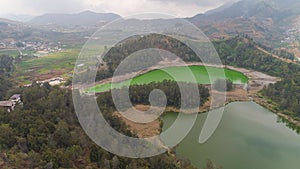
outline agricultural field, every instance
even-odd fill
[[[6,54],[7,55],[15,57],[21,54],[19,52],[17,49],[1,49],[0,51],[0,55]],[[24,55],[28,54],[29,55],[34,54],[35,51],[31,50],[21,50],[21,51],[23,55],[26,54]]]
[[[3,49],[1,50],[0,51],[0,55],[6,54],[7,55],[12,56],[16,57],[15,56],[19,55],[19,51],[14,49]]]
[[[187,67],[169,67],[161,69],[154,70],[144,74],[138,76],[132,79],[128,80],[118,83],[110,84],[112,83],[101,84],[94,87],[88,89],[88,92],[102,92],[110,90],[112,88],[120,88],[126,86],[137,84],[148,84],[152,82],[160,82],[164,80],[175,80],[181,82],[195,82],[199,84],[211,84],[217,79],[223,79],[225,78],[231,80],[235,84],[246,84],[248,81],[248,77],[241,73],[233,70],[213,67],[197,66],[191,66]],[[193,73],[194,77],[190,74]],[[223,76],[225,72],[225,77]]]
[[[35,80],[43,80],[55,77],[56,76],[61,76],[67,78],[69,74],[71,74],[75,64],[77,58],[80,51],[80,49],[68,49],[61,52],[56,53],[52,53],[46,56],[37,58],[33,58],[22,62],[16,65],[16,72],[14,76],[16,77],[17,81],[24,84],[29,83]]]

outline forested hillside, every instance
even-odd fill
[[[239,37],[215,43],[215,46],[224,64],[255,70],[274,76],[279,77],[283,80],[273,85],[267,87],[261,92],[265,97],[271,99],[271,101],[278,105],[277,109],[282,112],[289,115],[296,117],[300,117],[300,66],[296,64],[291,63],[287,63],[273,57],[261,51],[255,47],[259,44],[255,44],[252,40]]]
[[[229,65],[259,71],[274,76],[282,78],[282,81],[274,85],[271,85],[263,90],[262,93],[265,97],[271,99],[274,103],[278,105],[278,109],[289,115],[296,116],[300,116],[299,100],[300,100],[299,88],[300,84],[300,65],[285,62],[275,58],[272,55],[257,49],[262,46],[254,41],[246,35],[240,35],[226,40],[212,42],[214,45],[224,65]],[[98,71],[96,80],[100,80],[111,77],[116,68],[126,56],[125,54],[129,54],[142,49],[152,47],[168,50],[181,57],[185,62],[201,62],[192,50],[182,43],[177,40],[164,36],[154,34],[144,37],[134,38],[118,45],[110,50],[105,57],[104,60],[107,64],[108,69],[104,70]],[[146,67],[154,65],[162,58],[150,57],[141,57],[139,62],[147,63]],[[282,57],[287,57],[284,53]],[[167,45],[160,45],[165,44]]]
[[[15,111],[8,113],[5,109],[0,109],[0,126],[1,130],[0,137],[0,166],[8,168],[32,168],[41,167],[58,169],[56,168],[115,168],[113,169],[136,168],[162,169],[171,168],[193,168],[187,160],[180,160],[170,155],[165,154],[155,157],[144,159],[132,159],[116,156],[102,149],[93,143],[82,130],[74,111],[71,94],[71,91],[50,86],[47,84],[42,85],[34,84],[28,88],[17,89],[11,92],[17,92],[22,94],[23,98],[23,106],[18,106]],[[118,130],[131,136],[126,126],[119,118],[112,116],[112,112],[104,110],[108,122]],[[101,107],[110,110],[110,107]]]
[[[97,72],[96,80],[100,80],[111,77],[120,63],[129,55],[133,53],[141,50],[146,49],[156,48],[168,51],[179,56],[182,60],[187,61],[200,61],[199,57],[196,56],[194,52],[183,43],[179,41],[168,36],[155,34],[152,34],[147,36],[141,37],[133,37],[117,45],[109,50],[103,59],[105,61],[108,68],[104,70],[102,69]],[[136,66],[137,65],[141,65],[134,70],[123,70],[122,74],[125,73],[132,72],[142,70],[145,68],[150,67],[156,64],[163,59],[159,56],[142,56],[140,55],[133,60],[137,62]]]
[[[9,88],[13,86],[12,85],[11,79],[9,79],[9,78],[11,74],[14,69],[13,60],[13,58],[7,55],[0,55],[0,100],[4,99],[6,93]]]
[[[146,105],[150,105],[149,97],[151,92],[156,89],[162,90],[166,97],[167,100],[166,105],[162,105],[163,101],[163,98],[155,98],[155,102],[153,106],[168,106],[176,108],[182,107],[183,102],[180,100],[188,100],[187,105],[184,105],[183,107],[188,108],[199,108],[193,106],[202,106],[207,100],[209,96],[209,90],[202,85],[197,85],[201,103],[194,102],[200,99],[192,98],[198,95],[193,94],[194,90],[185,91],[191,93],[187,93],[183,96],[188,96],[188,98],[180,98],[182,97],[180,89],[184,90],[184,88],[191,89],[189,88],[194,87],[193,84],[182,82],[178,82],[166,80],[162,82],[153,82],[149,84],[143,85],[133,85],[129,87],[124,87],[121,89],[115,89],[114,93],[124,93],[124,91],[129,90],[129,97],[131,104],[129,105],[126,104],[126,97],[120,94],[114,97],[119,99],[118,103],[123,104],[121,107],[124,108],[124,111],[130,108],[132,103],[134,105],[140,105],[138,104]],[[98,105],[105,105],[106,108],[115,109],[115,104],[113,100],[110,92],[99,93],[98,101]]]
[[[143,159],[131,159],[117,156],[106,151],[93,143],[88,137],[82,129],[78,121],[74,110],[72,98],[70,90],[58,87],[52,87],[46,83],[42,85],[34,83],[29,87],[23,87],[19,88],[12,86],[9,80],[10,74],[14,68],[13,64],[14,59],[8,56],[2,56],[3,61],[1,65],[1,76],[6,79],[0,83],[7,86],[2,88],[1,95],[6,98],[16,93],[21,93],[23,104],[17,105],[14,111],[8,113],[6,109],[0,108],[0,167],[11,168],[45,168],[49,169],[66,168],[103,168],[107,169],[140,168],[159,169],[174,168],[183,169],[193,168],[188,160],[179,159],[173,155],[166,153],[155,157]],[[159,88],[165,92],[168,100],[167,105],[176,107],[180,107],[180,92],[176,82],[166,81],[160,83],[152,83],[148,85],[130,86],[130,98],[134,104],[149,104],[148,98],[151,91],[155,88]],[[136,137],[128,129],[125,123],[117,117],[112,115],[114,107],[111,97],[110,92],[101,94],[98,98],[99,105],[102,105],[102,113],[109,123],[117,130],[129,136]],[[200,106],[206,101],[209,95],[208,90],[202,86],[198,85],[201,98]],[[213,168],[213,164],[209,160],[206,167]],[[182,83],[181,85],[190,85]]]
[[[0,167],[4,166],[8,168],[34,168],[38,167],[53,168],[114,168],[118,169],[129,168],[147,168],[151,169],[180,168],[193,168],[187,160],[180,160],[169,154],[165,154],[155,157],[144,159],[132,159],[116,156],[102,149],[96,145],[86,136],[77,120],[73,106],[71,91],[57,87],[52,87],[47,84],[42,85],[34,83],[31,87],[14,88],[9,81],[10,73],[13,69],[13,58],[3,55],[0,59],[5,59],[0,66],[3,89],[1,86],[1,97],[5,97],[15,93],[22,94],[23,105],[17,106],[14,112],[9,113],[4,109],[0,109],[0,128],[2,132],[0,134]],[[299,66],[295,64],[283,62],[261,51],[256,48],[257,44],[250,39],[238,37],[227,40],[215,42],[214,44],[219,55],[224,64],[260,71],[275,76],[279,77],[283,80],[262,90],[262,95],[278,105],[278,109],[285,113],[296,117],[300,116],[299,98],[300,82]],[[176,82],[165,81],[161,83],[152,83],[148,85],[139,85],[130,87],[130,98],[133,104],[149,104],[148,95],[155,88],[160,88],[166,93],[169,106],[179,107],[180,97],[180,93]],[[126,124],[117,117],[111,114],[115,110],[109,91],[98,96],[98,103],[104,111],[102,113],[111,125],[117,130],[127,135],[135,136],[127,128]],[[118,59],[125,57],[122,55],[117,55],[117,47],[111,55],[116,56],[106,60],[110,71],[114,70]],[[205,101],[209,95],[207,89],[200,85],[199,87],[200,91],[201,101]],[[194,53],[190,52],[190,54],[183,57],[184,61],[197,61],[194,57]],[[180,44],[180,50],[174,52],[180,53],[185,50],[186,46]],[[208,168],[213,168],[212,164],[208,161]],[[127,47],[122,50],[130,52]],[[109,76],[98,76],[101,79]],[[169,46],[177,45],[175,42]],[[139,50],[138,46],[135,50]]]

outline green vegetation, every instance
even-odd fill
[[[8,55],[0,55],[0,73],[3,74],[4,74],[8,75],[14,71],[14,67],[13,62],[14,64],[14,59]]]
[[[131,104],[136,105],[142,104],[145,105],[150,105],[149,98],[150,93],[155,89],[159,89],[165,93],[167,101],[167,106],[178,108],[182,107],[181,97],[188,96],[190,98],[182,98],[189,101],[184,107],[187,108],[199,108],[193,106],[200,106],[204,104],[207,100],[209,96],[209,90],[202,85],[198,85],[199,93],[201,103],[192,102],[200,99],[195,98],[193,100],[194,93],[187,93],[183,96],[181,93],[179,86],[183,86],[189,89],[191,88],[192,83],[178,83],[174,81],[169,81],[165,80],[161,82],[152,82],[146,85],[136,85],[130,86],[129,91],[129,96],[131,103],[130,105],[126,105],[126,98],[121,95],[116,96],[118,99],[118,103],[123,104],[122,107],[125,110],[131,108]],[[110,91],[102,93],[98,99],[98,105],[104,105],[110,108],[114,108],[114,102],[111,95]],[[163,102],[162,98],[156,98],[155,106],[164,106],[166,105],[161,105]],[[124,93],[124,91],[128,90],[128,86],[120,89],[114,89],[116,93]],[[187,92],[195,92],[192,90],[190,91],[184,91]],[[113,110],[112,112],[117,111]]]
[[[78,56],[78,50],[70,50],[66,51],[57,53],[50,54],[47,56],[39,58],[32,59],[21,63],[22,64],[17,65],[20,70],[20,71],[25,70],[29,70],[36,67],[36,72],[40,73],[44,73],[51,70],[55,69],[59,69],[68,68],[66,69],[74,68],[74,63]]]
[[[21,62],[16,65],[17,71],[16,69],[15,75],[16,76],[19,83],[30,80],[36,80],[44,76],[46,76],[43,78],[49,78],[50,74],[50,78],[54,76],[59,75],[65,76],[69,73],[74,69],[76,59],[78,58],[79,50],[80,49],[70,49],[65,51],[56,53],[52,53],[47,56],[42,57],[38,58],[34,58],[27,60]]]
[[[120,88],[126,86],[138,84],[148,84],[152,82],[161,82],[165,80],[172,80],[176,79],[176,81],[183,82],[195,82],[195,79],[198,84],[212,84],[216,79],[223,78],[222,74],[225,73],[225,77],[231,80],[235,84],[243,84],[247,83],[248,79],[246,76],[239,72],[234,71],[229,69],[225,69],[212,67],[198,66],[190,66],[188,67],[169,67],[151,71],[147,73],[143,74],[132,79],[130,83],[130,80],[119,83],[113,84],[113,85],[109,83],[107,84],[98,85],[88,90],[89,91],[102,92],[110,90],[112,88]],[[194,77],[189,74],[193,73]],[[174,77],[170,76],[173,75]]]
[[[96,145],[87,137],[79,124],[75,114],[71,95],[71,91],[57,87],[52,87],[48,84],[40,85],[35,83],[29,87],[16,88],[9,91],[11,84],[6,87],[2,86],[7,80],[1,80],[1,97],[7,95],[18,93],[22,94],[23,105],[18,105],[14,111],[9,113],[4,109],[0,108],[0,127],[1,131],[0,138],[0,156],[5,155],[6,161],[1,161],[1,165],[7,168],[51,168],[55,169],[62,168],[120,168],[139,168],[158,169],[173,168],[178,169],[182,168],[187,169],[194,169],[188,160],[178,159],[174,156],[166,153],[158,156],[146,159],[132,159],[116,156],[104,150]],[[129,136],[134,136],[127,128],[126,124],[118,118],[112,115],[113,106],[102,106],[101,108],[104,116],[110,124],[117,130]],[[132,95],[135,99],[136,103],[146,103],[144,97],[152,90],[151,85],[157,85],[154,87],[162,87],[168,84],[167,92],[172,93],[171,89],[177,91],[175,82],[166,81],[163,85],[159,84],[153,84],[146,86],[136,86],[131,89],[133,91],[146,92],[142,99]],[[14,69],[13,64],[14,59],[6,55],[0,57],[1,61],[0,63],[1,77],[7,78]],[[42,67],[47,61],[55,63],[47,58],[37,58],[44,60],[33,60],[24,63],[23,68],[32,66],[27,64],[39,63]],[[208,97],[208,90],[199,85],[204,100]],[[167,97],[171,99],[170,104],[176,106],[178,96],[174,97]],[[97,100],[104,100],[108,101],[105,96],[100,95]]]
[[[225,79],[218,79],[214,82],[213,87],[213,88],[219,91],[231,91],[233,88],[233,82],[231,80]]]
[[[167,154],[147,159],[130,159],[119,157],[109,153],[93,144],[82,130],[75,115],[70,91],[56,87],[51,87],[47,84],[41,86],[34,83],[32,87],[16,89],[9,93],[22,93],[24,106],[18,106],[15,111],[8,113],[4,109],[0,109],[0,147],[1,153],[6,152],[9,161],[4,164],[9,168],[35,168],[43,166],[53,166],[53,168],[70,168],[74,167],[81,168],[85,167],[94,168],[163,168],[193,168],[188,161],[178,159]],[[251,40],[237,37],[224,41],[215,42],[217,51],[225,64],[260,71],[275,76],[281,77],[282,81],[265,88],[261,93],[272,103],[276,104],[279,110],[294,117],[300,117],[299,95],[300,87],[300,69],[298,65],[286,63],[256,49],[256,44]],[[180,93],[173,78],[163,70],[175,75],[179,82],[194,82],[187,75],[186,67],[171,67],[160,70],[155,70],[133,78],[130,87],[131,94],[130,98],[134,104],[149,104],[148,97],[150,92],[155,88],[161,88],[167,95],[168,105],[178,107]],[[24,81],[39,78],[46,78],[48,74],[52,77],[56,75],[64,75],[72,71],[79,50],[75,49],[53,54],[43,57],[17,62],[15,76]],[[97,100],[104,116],[115,129],[127,135],[135,136],[127,128],[126,124],[112,114],[114,108],[109,91],[111,83],[89,89],[101,93]],[[170,42],[169,46],[156,46],[160,43],[154,38],[150,46],[145,42],[135,48],[121,46],[123,51],[130,53],[141,49],[145,44],[145,48],[154,47],[165,49],[175,48],[175,52],[183,55],[185,61],[197,61],[192,52],[175,42]],[[2,99],[7,93],[8,89],[12,86],[9,77],[14,68],[12,64],[13,58],[6,55],[0,57],[1,61],[0,70],[0,94]],[[207,67],[212,73],[211,79],[208,78],[207,70],[202,66],[189,66],[190,69],[195,76],[198,84],[211,84],[219,78],[220,68]],[[111,77],[117,65],[125,56],[119,54],[117,48],[112,48],[110,58],[106,58],[108,69],[103,71],[99,71],[97,75],[98,80]],[[246,83],[248,79],[242,74],[228,69],[224,69],[226,77],[235,84]],[[206,100],[208,96],[208,90],[199,85],[201,100]],[[122,90],[122,87],[129,87],[129,80],[112,86],[118,90]],[[151,58],[155,62],[149,62],[148,67],[160,60]],[[212,168],[212,164],[208,164],[207,168]],[[148,58],[141,58],[144,63]],[[187,51],[187,55],[181,51]],[[137,43],[136,39],[131,42]],[[175,96],[170,96],[171,92]]]
[[[14,69],[13,60],[13,58],[7,55],[0,55],[0,100],[4,98],[6,93],[11,86],[13,85],[10,78],[9,78]]]
[[[11,56],[16,57],[20,55],[19,51],[16,49],[3,49],[5,50],[0,50],[0,55],[3,54]],[[21,50],[22,54],[25,55],[31,55],[36,51],[30,50]]]
[[[238,37],[236,37],[231,39],[223,41],[215,42],[214,44],[219,55],[224,65],[228,65],[250,69],[266,73],[267,74],[278,77],[285,77],[292,73],[293,75],[293,69],[289,68],[297,66],[293,64],[289,64],[273,57],[272,56],[261,51],[256,48],[257,44],[249,39]]]
[[[265,87],[262,93],[266,98],[270,99],[274,102],[277,107],[278,111],[284,113],[293,117],[300,118],[300,66],[296,64],[284,62],[271,56],[256,49],[256,44],[251,40],[238,37],[224,41],[215,43],[218,52],[223,62],[229,65],[251,69],[259,71],[274,76],[282,78],[282,80],[276,84]]]
[[[0,109],[0,127],[1,131],[0,138],[0,155],[5,152],[7,159],[3,164],[5,168],[51,168],[55,169],[62,168],[96,168],[94,169],[111,168],[121,169],[130,168],[161,169],[171,168],[178,169],[194,169],[188,160],[181,160],[172,155],[164,154],[158,156],[145,159],[132,159],[117,156],[106,151],[94,144],[86,135],[79,124],[75,114],[71,95],[71,91],[57,87],[52,87],[47,84],[42,85],[35,84],[27,88],[16,89],[11,93],[21,93],[23,97],[23,106],[17,106],[14,112],[8,113],[5,109]],[[130,136],[135,136],[127,130],[126,124],[117,117],[112,115],[113,106],[101,104],[101,111],[111,126],[123,133]],[[103,95],[99,95],[98,100],[105,100],[108,102]]]
[[[200,61],[200,58],[196,56],[194,52],[183,43],[173,38],[164,35],[154,34],[149,35],[141,37],[140,36],[127,39],[125,42],[122,42],[109,50],[103,59],[106,62],[107,68],[103,70],[98,71],[96,78],[97,81],[108,78],[112,77],[116,69],[124,59],[128,57],[129,55],[141,50],[146,49],[155,48],[165,50],[170,52],[178,56],[184,61]],[[126,70],[126,68],[122,69],[122,73],[125,74],[129,72],[133,72],[138,71],[151,66],[158,65],[156,64],[163,59],[158,55],[154,55],[152,56],[138,56],[133,59],[137,64],[134,65],[141,65],[133,70],[132,69]]]
[[[15,49],[10,49],[12,50],[0,50],[0,54],[5,54],[11,56],[15,56],[19,55],[19,51]]]
[[[292,53],[282,50],[275,52],[274,53],[282,57],[290,60],[294,60],[295,59],[295,55]]]
[[[263,72],[273,76],[282,77],[282,81],[265,89],[262,94],[270,99],[276,104],[278,105],[279,109],[292,116],[300,116],[298,100],[299,100],[300,96],[296,95],[299,93],[299,65],[289,64],[274,58],[271,56],[261,51],[257,50],[256,46],[261,46],[253,42],[251,38],[237,37],[229,40],[214,42],[214,44],[219,55],[224,64],[251,69]],[[28,82],[33,79],[46,78],[48,73],[52,77],[57,74],[61,75],[61,74],[65,75],[73,69],[79,50],[70,49],[64,52],[54,54],[44,57],[31,59],[17,64],[17,69],[15,76],[17,81]],[[175,50],[171,51],[183,57],[184,61],[197,61],[193,52],[187,49],[187,47],[176,41],[171,39],[169,42],[169,46],[159,46],[160,42],[167,39],[166,37],[155,36],[150,37],[150,41],[145,39],[147,37],[130,39],[129,43],[122,43],[111,49],[107,56],[110,56],[103,59],[108,62],[108,69],[103,71],[99,71],[97,75],[97,80],[103,79],[112,76],[112,73],[120,61],[126,57],[120,53],[130,53],[148,47],[157,47],[163,49]],[[153,81],[171,80],[172,78],[164,72],[160,70],[155,70],[140,76],[133,79],[131,84],[147,84]],[[108,91],[111,87],[111,84],[103,84],[89,90],[98,92]],[[129,81],[112,85],[115,88],[120,88],[124,86],[129,86]],[[230,73],[225,69],[226,76],[235,83],[238,81],[235,79],[230,79]],[[201,77],[203,81],[199,84],[208,84],[206,80]],[[159,60],[154,59],[155,62],[149,62],[150,66]],[[201,71],[199,73],[195,73],[196,77],[200,77]],[[131,48],[132,46],[141,43],[141,45]],[[181,71],[174,72],[180,76]],[[232,77],[240,77],[240,75],[232,75]],[[148,61],[143,58],[143,62]],[[244,82],[243,78],[240,82]],[[187,81],[190,79],[184,79]]]
[[[130,55],[143,49],[156,48],[168,51],[180,57],[183,61],[190,62],[199,62],[201,61],[191,49],[183,43],[168,36],[155,34],[144,36],[139,36],[130,38],[111,48],[102,60],[106,63],[98,71],[96,77],[96,81],[111,78],[115,72],[120,63],[127,65],[135,65],[136,67],[132,68],[132,66],[122,67],[122,72],[118,72],[118,75],[123,75],[127,73],[137,72],[155,65],[162,60],[161,56],[155,54],[155,52],[149,56],[149,53],[137,55]],[[232,70],[208,67],[206,68],[202,66],[190,66],[189,69],[186,67],[171,67],[158,70],[154,70],[134,78],[130,82],[130,80],[114,84],[109,83],[96,86],[88,90],[88,92],[104,92],[116,88],[118,89],[125,86],[140,84],[148,84],[152,82],[161,82],[164,80],[173,80],[181,82],[192,82],[202,84],[212,84],[216,79],[221,78],[224,70],[226,78],[230,79],[233,83],[238,84],[247,83],[248,79],[241,73]],[[88,68],[86,71],[82,71],[75,79],[81,82],[87,82],[89,76],[83,74],[89,72]],[[202,49],[206,49],[208,43],[200,42],[196,45],[203,45]],[[196,81],[192,78],[190,71],[195,75]],[[173,60],[172,55],[167,59]],[[204,50],[203,53],[208,52]]]

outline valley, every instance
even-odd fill
[[[83,0],[71,2],[42,1],[34,3],[13,1],[2,2],[0,16],[6,16],[13,20],[0,18],[0,112],[0,168],[7,169],[23,168],[28,169],[201,169],[298,169],[300,152],[300,9],[300,0],[255,0],[195,2],[191,1],[144,1],[118,2],[113,0],[97,2]],[[170,13],[171,17],[158,14],[147,13],[141,16],[125,16],[141,12],[149,12]],[[5,14],[5,11],[21,13],[14,15]],[[12,95],[19,97],[16,102],[12,101]]]

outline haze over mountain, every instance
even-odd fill
[[[224,5],[219,8],[209,11],[204,14],[199,14],[189,19],[195,22],[204,20],[212,23],[218,21],[224,21],[227,19],[245,19],[245,18],[257,20],[260,19],[266,19],[264,20],[271,19],[275,24],[286,20],[292,17],[298,17],[300,14],[300,1],[294,0],[288,0],[284,1],[278,0],[245,0],[234,3],[230,3]]]
[[[5,18],[16,21],[23,22],[27,22],[34,18],[34,16],[28,15],[23,15],[11,14],[7,14],[2,17]]]
[[[185,18],[200,28],[206,35],[212,39],[222,39],[234,36],[238,33],[246,34],[255,40],[271,48],[285,49],[300,56],[300,42],[299,44],[300,36],[300,0],[288,0],[284,1],[280,0],[244,0],[236,2],[229,2],[218,8],[209,11],[205,13],[201,13],[190,18]],[[34,18],[24,25],[36,25],[41,29],[45,29],[56,32],[69,32],[76,28],[76,31],[85,32],[89,31],[88,33],[84,33],[84,35],[90,34],[105,24],[121,17],[120,15],[112,13],[98,13],[90,11],[84,11],[84,12],[72,14],[61,14],[57,13],[49,14],[45,14]],[[149,23],[150,21],[132,20],[127,21],[133,25],[130,31],[133,29],[140,29]],[[21,27],[15,27],[10,30],[2,29],[0,35],[3,36],[12,30],[19,32],[23,32]],[[164,22],[169,23],[165,20],[156,20],[151,22],[159,27],[164,27]],[[33,35],[27,28],[27,35]],[[16,37],[23,37],[18,33],[14,33],[19,35]],[[2,27],[6,25],[5,23]]]
[[[288,0],[284,1],[278,0],[245,0],[230,4],[226,4],[217,9],[209,11],[204,14],[200,14],[187,19],[202,29],[209,37],[218,39],[227,37],[236,34],[237,32],[246,34],[252,37],[256,40],[272,48],[278,48],[285,47],[284,44],[288,43],[297,46],[295,49],[299,47],[297,36],[300,32],[300,25],[299,21],[300,15],[300,1],[296,0]]]
[[[116,14],[110,13],[97,13],[90,11],[84,11],[84,12],[73,14],[45,14],[41,16],[36,17],[28,22],[31,24],[40,25],[56,25],[65,27],[72,26],[90,26],[97,25],[100,23],[105,23],[110,22],[116,19],[121,18],[121,16]]]
[[[51,39],[52,38],[57,38],[57,36],[61,33],[51,31],[51,30],[41,28],[32,26],[28,24],[25,24],[21,22],[4,19],[0,18],[0,37],[1,41],[0,42],[3,42],[7,44],[19,42],[17,41],[41,41],[45,40],[47,41]]]

